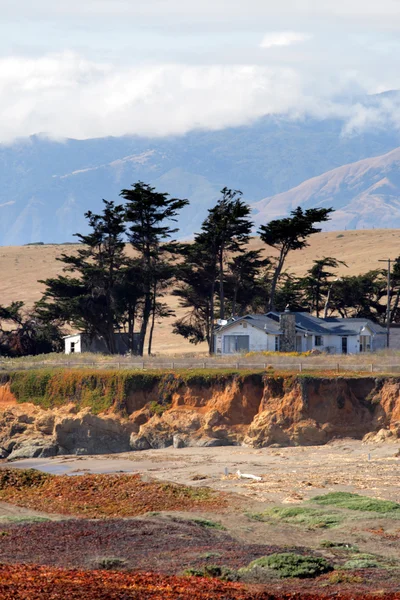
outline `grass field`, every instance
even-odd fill
[[[313,260],[327,256],[332,256],[346,263],[348,267],[341,266],[338,270],[338,275],[353,275],[365,272],[371,269],[383,267],[377,260],[388,257],[395,258],[400,254],[400,230],[369,230],[318,233],[310,239],[310,246],[304,250],[290,253],[287,263],[288,270],[298,276],[303,275],[312,264]],[[0,248],[0,270],[2,277],[0,292],[0,304],[7,304],[16,300],[23,300],[29,308],[40,298],[44,288],[37,280],[55,276],[62,271],[63,264],[56,260],[64,252],[70,252],[75,246],[51,245],[42,246],[13,246]],[[163,354],[206,353],[207,349],[205,344],[194,346],[179,336],[172,334],[172,323],[175,318],[168,318],[156,327],[154,341],[154,352]],[[166,301],[176,312],[177,316],[182,316],[182,311],[175,296],[167,296]],[[265,246],[257,237],[251,241],[251,249],[265,249],[265,254],[270,255],[275,253]]]

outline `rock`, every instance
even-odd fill
[[[131,450],[130,439],[133,432],[137,431],[137,425],[124,419],[120,419],[115,416],[106,416],[94,415],[86,411],[82,411],[76,415],[61,416],[55,421],[54,433],[57,444],[67,450],[68,453],[75,454],[77,449],[81,450],[84,449],[86,454],[99,454],[125,452]]]
[[[26,458],[47,458],[52,456],[56,456],[58,452],[58,448],[57,444],[53,443],[46,443],[41,439],[39,440],[27,440],[26,443],[15,449],[9,455],[6,460],[11,461]]]
[[[228,441],[222,439],[206,438],[202,438],[198,440],[197,441],[195,445],[198,447],[217,447],[229,445],[233,445],[226,442]]]
[[[0,448],[0,459],[4,459],[8,457],[9,456],[9,452],[3,448],[1,446]]]
[[[173,447],[176,448],[176,449],[185,447],[185,443],[183,439],[179,436],[178,435],[174,435],[173,438]]]
[[[38,418],[35,422],[35,429],[40,432],[46,435],[52,435],[53,433],[55,421],[55,415],[51,412]]]
[[[143,450],[147,450],[151,448],[151,446],[147,439],[143,436],[139,436],[135,434],[132,434],[130,438],[130,446],[131,450],[139,451]]]
[[[397,436],[392,430],[382,429],[377,432],[371,432],[367,434],[363,438],[362,442],[371,442],[375,443],[384,442],[389,440],[393,440],[393,441],[397,440]]]

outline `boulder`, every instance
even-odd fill
[[[46,458],[56,456],[58,452],[58,445],[55,443],[49,443],[42,439],[28,439],[18,447],[13,449],[11,453],[8,455],[7,460],[10,461],[26,458]]]

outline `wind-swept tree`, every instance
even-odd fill
[[[59,260],[65,264],[64,273],[73,273],[73,277],[66,274],[40,282],[46,284],[46,290],[42,299],[37,305],[37,312],[44,321],[51,322],[55,320],[72,325],[92,335],[96,335],[103,338],[110,353],[115,353],[116,349],[114,332],[120,325],[120,316],[118,312],[117,291],[120,284],[122,268],[125,264],[124,245],[123,237],[125,230],[125,212],[123,206],[104,200],[104,208],[102,213],[97,215],[89,211],[85,215],[91,231],[87,235],[75,234],[81,243],[73,254],[62,254]]]
[[[184,260],[178,267],[176,277],[178,283],[172,294],[179,298],[181,307],[186,309],[185,315],[173,323],[173,333],[181,335],[194,344],[207,342],[210,354],[214,350],[212,341],[214,322],[214,303],[216,272],[215,255],[204,245],[196,243],[182,246],[181,250]]]
[[[304,292],[304,297],[309,307],[310,312],[314,312],[318,318],[325,304],[329,288],[332,283],[331,278],[335,276],[335,272],[330,269],[337,269],[341,265],[347,267],[346,263],[338,260],[332,257],[325,257],[313,261],[313,265],[307,272],[305,277],[301,279],[301,286]]]
[[[387,295],[387,284],[384,270],[377,269],[357,276],[351,276],[343,277],[332,286],[332,291],[330,301],[331,314],[335,312],[346,318],[357,317],[368,318],[383,323],[386,315],[386,304],[382,301]]]
[[[129,241],[136,252],[141,271],[141,281],[143,292],[143,298],[141,314],[141,324],[139,333],[138,354],[143,355],[145,340],[150,320],[155,318],[157,310],[157,299],[167,283],[172,277],[172,270],[168,267],[171,254],[177,251],[177,246],[169,238],[179,230],[171,225],[177,221],[177,217],[181,209],[188,204],[188,200],[184,199],[170,198],[168,194],[159,192],[149,185],[139,181],[129,189],[123,189],[120,195],[126,200],[125,211],[125,218],[128,230],[127,232]],[[150,340],[149,350],[151,353],[151,338]]]
[[[207,247],[210,255],[214,257],[216,266],[215,271],[215,286],[218,278],[219,296],[219,313],[220,319],[225,319],[225,271],[228,255],[244,253],[244,246],[248,243],[253,224],[249,217],[251,210],[249,206],[241,199],[242,193],[236,190],[232,190],[225,187],[221,191],[221,196],[214,207],[208,211],[208,215],[202,225],[201,232],[194,238],[197,244]]]
[[[20,356],[35,355],[57,351],[62,348],[62,337],[63,333],[58,323],[54,322],[51,323],[43,322],[34,310],[29,312],[24,309],[24,302],[12,302],[10,306],[0,306],[0,355],[13,356],[13,357]]]
[[[278,257],[276,261],[274,272],[271,283],[269,298],[269,310],[274,310],[275,306],[275,297],[277,285],[282,272],[287,257],[290,251],[302,249],[308,245],[308,237],[313,234],[320,232],[320,228],[315,227],[315,224],[326,222],[329,218],[334,209],[316,208],[304,210],[300,207],[291,212],[291,217],[274,220],[260,227],[259,234],[262,241],[269,246],[278,250]]]
[[[263,272],[266,267],[270,265],[270,260],[261,258],[261,250],[250,250],[248,251],[234,255],[227,265],[226,282],[227,293],[226,294],[230,309],[231,316],[240,316],[249,311],[257,311],[258,307],[264,295],[263,276]]]

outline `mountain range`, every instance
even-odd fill
[[[256,213],[255,220],[258,225],[270,219],[283,217],[299,205],[304,208],[319,207],[334,207],[335,212],[324,230],[387,228],[400,227],[400,147],[381,156],[362,160],[340,167],[308,180],[288,191],[264,199],[252,206]]]
[[[344,122],[339,119],[308,119],[296,120],[280,117],[264,117],[248,125],[216,131],[194,131],[182,136],[159,138],[125,137],[56,141],[40,134],[0,147],[0,245],[20,245],[34,242],[59,243],[72,241],[74,232],[86,232],[84,213],[88,210],[100,211],[102,198],[117,201],[120,190],[139,180],[152,184],[160,191],[167,192],[176,197],[189,198],[191,204],[181,213],[179,224],[181,237],[190,237],[195,233],[224,186],[242,190],[244,199],[254,207],[254,217],[257,224],[286,214],[296,206],[332,206],[336,211],[327,228],[336,229],[371,227],[400,227],[400,204],[397,200],[400,183],[400,132],[393,128],[382,128],[344,135]]]

